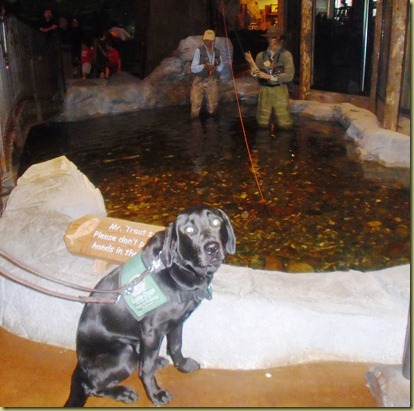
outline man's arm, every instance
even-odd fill
[[[195,51],[191,66],[191,72],[194,73],[200,73],[204,68],[204,64],[200,64],[200,51],[198,47]]]

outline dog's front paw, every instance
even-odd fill
[[[160,389],[156,394],[151,394],[151,400],[155,406],[159,406],[166,405],[171,401],[172,397],[170,393],[168,391]]]
[[[198,370],[199,368],[200,370],[200,364],[196,361],[190,358],[185,358],[183,361],[175,365],[178,370],[185,373],[190,373]]]
[[[138,394],[132,389],[128,387],[120,385],[121,386],[116,386],[99,391],[98,391],[93,395],[100,397],[108,397],[112,398],[117,401],[120,401],[126,403],[132,403],[138,401]]]
[[[127,387],[125,387],[125,390],[121,393],[117,399],[119,401],[121,401],[125,403],[133,403],[137,401],[138,399],[138,394],[133,390]]]

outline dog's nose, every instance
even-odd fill
[[[205,250],[207,254],[212,255],[216,254],[219,250],[219,243],[217,242],[212,242],[214,241],[210,242],[209,242],[204,245],[204,250]]]

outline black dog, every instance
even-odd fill
[[[155,284],[154,289],[146,290],[151,300],[144,300],[144,294],[134,292],[129,296],[122,296],[116,304],[89,303],[85,305],[79,321],[77,336],[77,350],[78,362],[73,374],[70,396],[65,406],[79,407],[84,405],[89,396],[108,397],[128,403],[136,401],[139,397],[133,389],[117,384],[131,375],[138,366],[140,378],[150,399],[154,405],[165,405],[171,400],[171,394],[157,385],[155,374],[157,370],[168,365],[168,360],[159,356],[159,351],[163,338],[167,335],[167,351],[177,369],[182,372],[192,372],[200,368],[199,364],[193,359],[184,357],[181,352],[183,324],[204,298],[211,298],[210,284],[215,273],[227,254],[235,254],[235,235],[229,219],[225,213],[216,208],[208,206],[196,206],[183,213],[164,231],[155,234],[148,242],[141,254],[142,261],[146,268],[153,266],[162,265],[146,277]],[[136,256],[122,266],[114,270],[100,281],[94,289],[111,290],[118,289],[122,283],[121,279],[128,267],[134,272],[134,266],[131,262]],[[131,311],[131,301],[141,310],[150,308],[150,312]],[[161,304],[157,307],[151,306],[159,299]],[[140,282],[135,288],[143,287]]]

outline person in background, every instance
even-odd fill
[[[78,20],[75,18],[71,20],[72,43],[73,43],[72,50],[72,61],[74,76],[78,75],[79,68],[81,64],[81,51],[82,47],[81,46],[83,38],[83,32]]]
[[[58,31],[60,39],[60,43],[62,51],[69,52],[72,50],[73,44],[72,32],[68,25],[68,21],[66,17],[60,17],[58,21],[58,28],[57,33]]]
[[[41,22],[39,26],[40,31],[46,35],[45,38],[45,42],[47,43],[51,41],[52,35],[58,29],[58,25],[56,21],[53,16],[52,11],[49,9],[45,9],[43,15]]]
[[[206,30],[203,35],[204,45],[196,49],[193,58],[191,66],[191,71],[194,75],[190,94],[191,106],[191,119],[199,117],[200,111],[205,96],[206,98],[207,113],[211,116],[215,115],[219,100],[218,77],[223,68],[223,64],[219,49],[215,48],[215,32],[212,30]]]
[[[60,47],[62,59],[62,63],[65,76],[66,79],[73,78],[72,50],[73,45],[73,41],[71,29],[68,25],[68,21],[66,17],[60,17],[58,21],[58,27],[57,31],[59,35],[60,41]]]
[[[3,1],[0,1],[0,17],[3,18],[6,16],[7,12],[5,0],[1,0]]]
[[[93,54],[93,63],[95,72],[97,77],[101,78],[105,78],[105,73],[108,61],[107,44],[107,31],[103,31],[99,39],[97,37],[94,41]]]
[[[107,48],[108,60],[105,73],[105,76],[107,79],[112,75],[116,73],[120,73],[122,69],[122,63],[119,51],[115,48],[114,47],[111,41],[107,41]]]
[[[82,41],[81,50],[81,62],[82,78],[85,79],[90,75],[91,71],[92,63],[92,59],[93,53],[91,48],[87,43],[86,41]]]
[[[268,47],[265,51],[258,53],[254,61],[249,51],[244,54],[251,67],[251,73],[259,81],[261,86],[259,92],[256,118],[259,126],[264,127],[271,125],[271,119],[273,113],[275,116],[276,122],[279,127],[285,129],[291,128],[293,124],[289,108],[290,103],[289,96],[289,92],[287,84],[293,80],[295,71],[292,54],[283,47],[285,36],[282,30],[274,26],[270,26],[264,36],[267,37]]]

